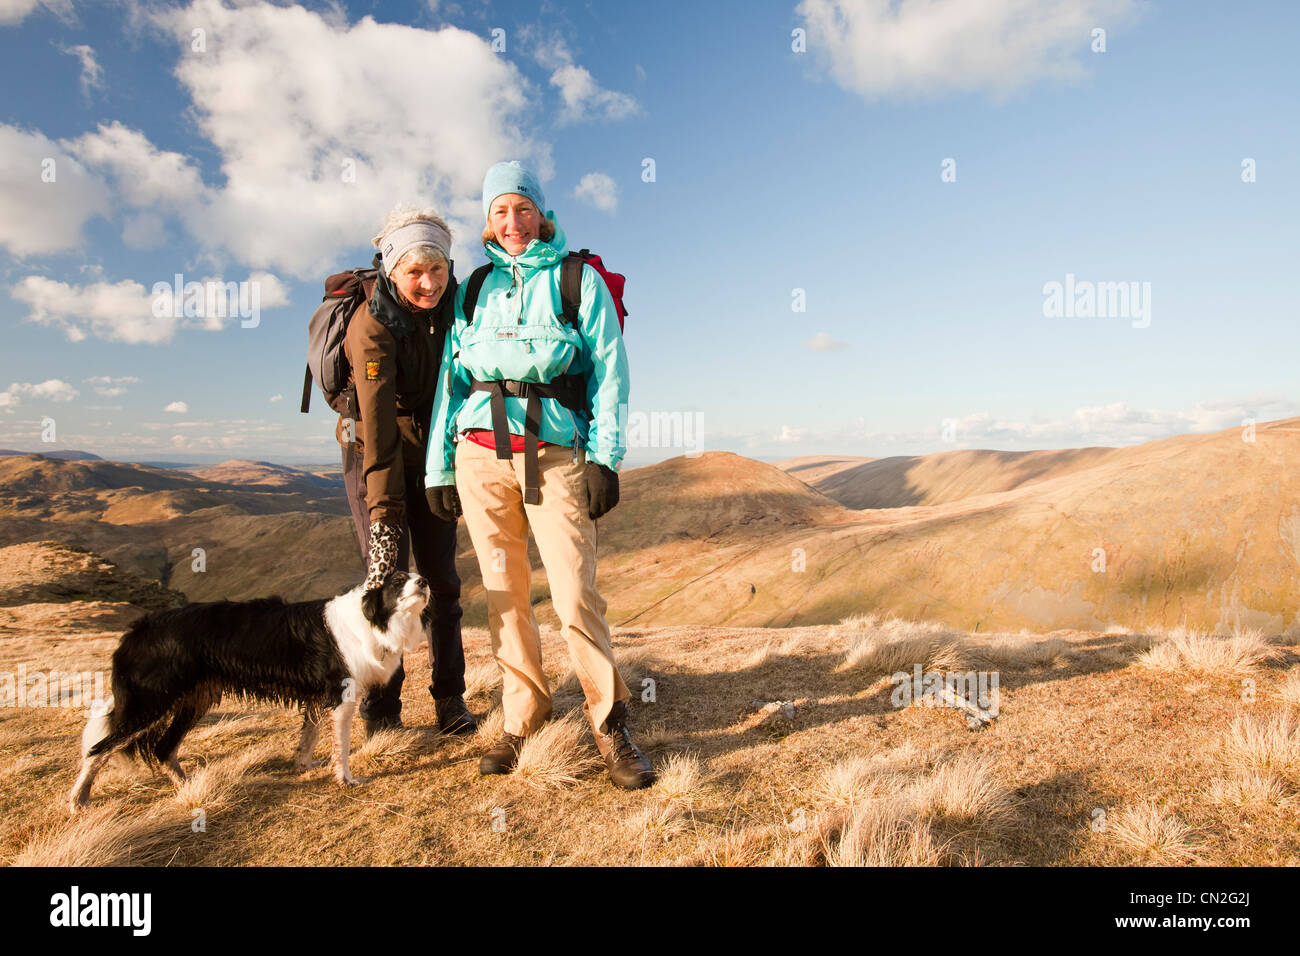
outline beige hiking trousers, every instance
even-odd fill
[[[604,600],[596,589],[597,523],[589,517],[583,452],[575,463],[572,448],[553,444],[538,448],[540,504],[523,502],[524,452],[516,452],[510,460],[497,459],[495,450],[461,439],[455,453],[456,484],[470,538],[476,552],[486,592],[492,648],[502,674],[505,732],[522,737],[536,732],[552,713],[552,698],[542,664],[540,634],[530,598],[531,571],[527,554],[527,538],[530,527],[549,582],[552,604],[559,619],[573,667],[585,695],[584,711],[600,747],[602,727],[616,701],[629,701],[631,694],[615,667]]]

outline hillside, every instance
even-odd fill
[[[1240,430],[1183,436],[1099,454],[1091,467],[1075,466],[1003,492],[973,495],[939,505],[828,513],[812,526],[775,533],[733,551],[718,551],[705,566],[674,564],[665,575],[675,583],[670,594],[655,593],[653,579],[620,591],[611,605],[611,619],[641,625],[699,622],[737,626],[785,626],[829,622],[862,609],[933,621],[969,630],[1069,627],[1100,630],[1113,623],[1134,627],[1186,625],[1222,628],[1247,624],[1277,634],[1297,620],[1300,499],[1300,419],[1260,424],[1253,443],[1243,442]],[[793,570],[796,548],[806,552],[806,571]],[[618,509],[606,520],[619,525]]]
[[[23,865],[411,865],[415,864],[668,865],[1298,865],[1300,844],[1293,808],[1300,794],[1295,721],[1285,716],[1300,700],[1295,637],[1274,646],[1249,638],[1200,638],[1174,632],[969,635],[928,625],[858,617],[827,627],[780,629],[679,626],[615,631],[620,670],[634,691],[633,733],[661,772],[657,785],[634,794],[615,790],[591,759],[595,746],[578,725],[580,701],[558,631],[544,631],[544,660],[557,696],[556,714],[509,776],[480,778],[476,759],[500,731],[499,681],[485,629],[466,629],[470,708],[484,721],[476,738],[441,738],[434,732],[427,660],[408,654],[403,716],[408,728],[365,743],[355,724],[353,769],[366,782],[354,791],[337,788],[325,767],[299,774],[290,765],[300,719],[291,709],[224,699],[183,743],[179,759],[192,778],[178,794],[160,774],[109,765],[86,813],[70,820],[64,801],[73,780],[83,715],[72,707],[0,708],[0,862]],[[895,706],[893,673],[913,666],[998,673],[997,715],[989,727],[973,732],[955,707]],[[13,637],[0,642],[0,672],[35,663],[64,672],[103,669],[113,646],[111,635],[92,631]],[[763,713],[788,702],[780,720],[763,724]],[[1249,676],[1257,695],[1244,703],[1240,683]],[[196,810],[203,810],[204,831],[192,830]]]
[[[1243,442],[1239,430],[1183,436],[1126,448],[1030,453],[956,451],[920,458],[903,469],[896,460],[784,463],[790,471],[723,451],[680,457],[623,473],[621,504],[599,522],[599,582],[611,622],[623,625],[801,626],[827,623],[858,612],[886,613],[967,630],[1193,626],[1223,629],[1241,625],[1279,634],[1294,623],[1300,606],[1300,504],[1300,419],[1258,425],[1254,443]],[[243,483],[110,463],[29,459],[0,460],[0,545],[52,539],[92,551],[197,600],[279,593],[294,600],[335,593],[360,580],[362,561],[342,494],[318,491],[288,468],[235,461],[215,472]],[[795,476],[820,470],[819,486],[875,467],[871,495],[904,494],[937,503],[852,509]],[[462,521],[459,563],[467,625],[487,623],[477,563]],[[544,572],[533,548],[533,598],[539,621],[556,625]]]
[[[1019,487],[1101,464],[1121,450],[1095,447],[1054,451],[1009,452],[985,450],[959,450],[928,455],[876,459],[839,456],[808,456],[775,463],[779,467],[846,507],[856,509],[891,508],[948,503],[976,495],[1010,491]]]

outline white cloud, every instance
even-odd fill
[[[134,344],[163,342],[172,339],[179,320],[169,314],[160,317],[153,314],[151,293],[137,281],[125,280],[117,283],[97,282],[83,286],[75,286],[40,276],[28,276],[11,288],[11,297],[29,305],[28,321],[61,329],[70,341],[83,341],[89,333],[103,339]]]
[[[97,394],[107,397],[117,397],[123,394],[128,390],[123,386],[134,384],[138,384],[140,380],[136,377],[130,376],[115,377],[105,376],[97,376],[82,380],[86,383],[91,385]],[[93,406],[98,408],[107,406]]]
[[[254,272],[245,281],[224,283],[220,276],[185,281],[179,303],[175,297],[173,276],[160,283],[159,294],[134,280],[100,281],[77,286],[40,276],[28,276],[9,289],[13,298],[30,306],[26,320],[63,330],[70,341],[82,341],[88,336],[129,344],[160,344],[170,341],[180,328],[193,328],[215,331],[234,325],[257,311],[285,305],[289,301],[285,285],[271,273]]]
[[[548,82],[559,90],[564,105],[556,121],[561,125],[585,121],[618,120],[639,112],[639,105],[633,97],[623,93],[603,89],[587,69],[574,63],[572,55],[562,39],[554,37],[548,41],[539,43],[534,50],[534,57],[540,65],[553,71]]]
[[[795,10],[806,22],[809,51],[821,56],[836,84],[869,100],[892,95],[925,95],[952,92],[988,92],[999,96],[1040,78],[1071,79],[1085,73],[1079,58],[1090,55],[1091,31],[1100,26],[1110,32],[1126,23],[1138,12],[1135,0],[855,0],[803,0]]]
[[[16,25],[26,18],[38,5],[46,8],[65,24],[71,25],[78,22],[70,0],[0,0],[0,26]]]
[[[114,184],[116,194],[128,205],[151,210],[161,206],[173,208],[197,207],[212,201],[212,196],[202,182],[198,168],[190,158],[178,153],[159,150],[151,144],[145,135],[115,121],[100,124],[95,132],[73,139],[61,141],[61,145],[87,165],[104,171]]]
[[[269,402],[272,403],[277,403],[283,400],[283,395],[278,393],[270,397]]]
[[[611,214],[616,211],[618,202],[617,186],[613,179],[604,173],[594,172],[584,175],[573,192],[574,197],[600,210]]]
[[[443,209],[461,239],[453,253],[469,259],[482,219],[479,191],[485,169],[506,156],[529,160],[543,180],[552,175],[549,147],[523,132],[530,109],[526,81],[508,59],[492,53],[485,38],[450,26],[432,30],[378,23],[368,16],[349,26],[338,12],[320,13],[255,1],[231,10],[218,0],[196,0],[187,7],[154,11],[151,21],[170,35],[182,49],[175,73],[191,97],[198,129],[219,150],[222,185],[190,190],[179,213],[188,232],[213,254],[227,253],[243,263],[306,278],[337,267],[340,250],[361,247],[397,201],[416,201]],[[130,157],[131,168],[156,169],[160,154],[137,149]],[[173,164],[164,184],[184,183],[190,166]],[[191,52],[191,31],[198,25],[205,29],[205,52]],[[115,178],[126,184],[131,173],[122,169]]]
[[[188,407],[186,403],[182,401],[174,401],[165,406],[163,410],[165,413],[184,414],[188,414]]]
[[[80,82],[83,94],[88,98],[93,90],[102,89],[104,85],[102,68],[97,61],[93,48],[88,45],[82,44],[74,46],[61,46],[60,51],[66,54],[75,56],[79,59],[81,68]]]
[[[28,132],[0,122],[0,246],[19,257],[51,253],[76,247],[81,243],[83,226],[92,216],[108,214],[109,193],[104,181],[90,173],[63,149],[39,132]]]
[[[819,331],[810,339],[804,342],[804,347],[811,350],[824,351],[835,351],[849,348],[849,344],[835,340],[829,333],[823,331]]]
[[[13,382],[0,393],[0,409],[8,413],[21,404],[23,399],[33,399],[57,402],[65,402],[73,400],[81,393],[70,384],[58,379],[50,379],[40,383],[29,383]]]
[[[888,432],[870,430],[864,418],[816,428],[783,426],[776,436],[769,430],[735,433],[711,428],[710,447],[736,447],[750,454],[861,454],[865,455],[922,454],[962,448],[995,448],[1011,450],[1058,449],[1091,446],[1122,447],[1184,434],[1203,434],[1241,427],[1247,418],[1261,422],[1300,416],[1300,402],[1280,395],[1258,394],[1244,397],[1206,400],[1181,410],[1138,408],[1121,401],[1095,406],[1082,406],[1060,419],[1030,421],[998,418],[985,411],[954,417],[919,430]]]

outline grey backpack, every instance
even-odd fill
[[[344,348],[348,322],[362,303],[370,297],[377,279],[377,268],[371,267],[332,275],[326,280],[323,301],[310,318],[308,354],[300,408],[301,413],[309,412],[312,381],[317,383],[330,407],[342,415],[349,415],[348,394],[350,386],[350,367]]]

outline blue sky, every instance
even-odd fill
[[[332,421],[318,395],[312,415],[297,412],[307,322],[327,273],[369,261],[369,238],[398,200],[443,208],[456,228],[458,274],[481,262],[479,182],[492,161],[518,157],[542,170],[549,203],[569,236],[626,275],[633,421],[689,421],[700,430],[633,445],[628,466],[705,448],[770,460],[808,454],[895,455],[974,447],[1015,449],[1121,444],[1299,414],[1294,357],[1300,350],[1293,295],[1300,201],[1295,4],[1037,0],[814,0],[723,5],[358,3],[305,7],[206,0],[186,5],[4,1],[0,3],[0,324],[0,448],[79,448],[122,460],[336,460]],[[154,285],[179,273],[189,280],[257,281],[262,301],[256,328],[235,320],[151,317]],[[1045,315],[1045,285],[1132,282],[1148,310],[1093,316]],[[44,160],[54,159],[55,182],[41,180]],[[51,418],[57,441],[41,441]]]

